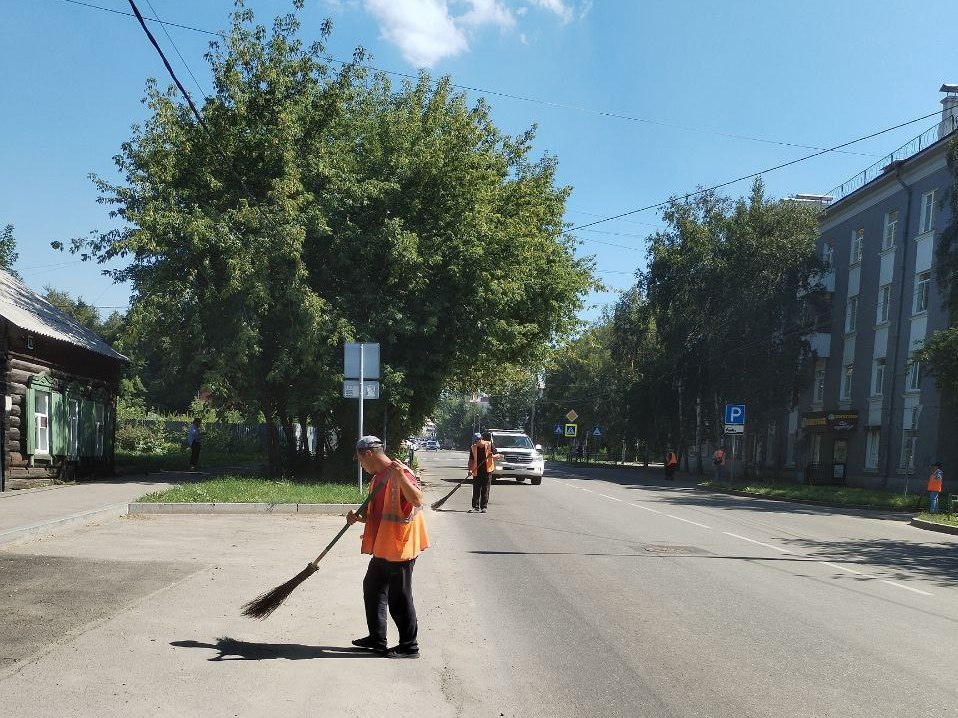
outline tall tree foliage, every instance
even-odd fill
[[[304,47],[295,14],[276,19],[271,30],[253,24],[252,12],[240,6],[224,44],[212,43],[209,57],[216,93],[202,105],[203,127],[172,94],[149,82],[146,101],[153,114],[115,157],[123,182],[94,178],[104,201],[125,224],[119,229],[74,240],[72,249],[102,261],[121,257],[129,262],[113,276],[134,286],[130,325],[135,340],[162,344],[166,371],[207,384],[217,395],[260,408],[271,427],[281,423],[290,439],[293,420],[308,418],[347,445],[352,437],[356,404],[339,398],[344,340],[378,341],[382,344],[384,401],[367,408],[370,426],[388,425],[397,440],[431,413],[443,385],[474,385],[481,378],[500,377],[539,360],[549,345],[574,327],[581,297],[591,283],[590,262],[574,258],[572,242],[561,233],[566,188],[555,186],[556,158],[532,159],[533,131],[513,139],[493,125],[484,101],[470,107],[445,78],[434,84],[427,75],[394,89],[384,75],[369,76],[358,62],[334,70],[323,45],[331,28],[326,24],[319,42]],[[280,466],[277,436],[271,436],[271,465]]]
[[[14,226],[11,224],[7,224],[0,233],[0,267],[19,278],[19,275],[14,268],[14,265],[20,256],[16,251],[16,241],[14,233]]]

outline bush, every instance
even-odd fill
[[[116,449],[121,452],[156,455],[169,453],[180,450],[180,443],[177,437],[173,436],[166,431],[146,424],[133,422],[123,422],[116,429]]]

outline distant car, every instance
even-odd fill
[[[441,449],[441,444],[436,440],[432,439],[426,441],[424,446],[425,450],[430,451],[437,451]]]

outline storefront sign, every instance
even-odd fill
[[[802,417],[801,424],[802,429],[811,432],[836,432],[840,433],[853,431],[857,428],[860,414],[856,411],[841,411],[837,412],[809,412]]]

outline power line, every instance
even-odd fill
[[[206,99],[208,99],[206,94],[190,67],[176,45],[166,28],[165,24],[160,19],[150,0],[146,0],[157,22],[160,23],[164,33],[183,64],[189,73],[201,95]]]
[[[688,126],[674,123],[584,107],[577,105],[530,97],[457,83],[450,82],[450,86],[467,91],[556,108],[631,122],[660,126],[684,131],[788,147],[819,150],[824,149],[813,145],[775,140]],[[218,37],[224,37],[223,33],[215,32],[181,24],[163,21],[158,18],[152,21],[167,26],[177,27]],[[121,15],[134,16],[133,14],[77,0],[62,0],[69,3]],[[363,65],[367,69],[407,79],[418,80],[418,75],[367,65]],[[351,62],[330,57],[330,61],[346,66],[355,64]],[[872,157],[878,157],[871,153],[847,152],[849,154]],[[833,148],[827,151],[840,151]]]
[[[754,178],[787,167],[842,148],[886,133],[935,116],[939,116],[941,110],[937,110],[928,114],[844,143],[762,170],[683,195],[685,198],[694,197],[745,180]],[[652,209],[656,209],[668,205],[671,199],[570,228],[569,232],[575,231]]]

